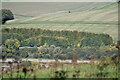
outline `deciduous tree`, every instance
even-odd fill
[[[2,14],[1,18],[2,24],[5,24],[7,22],[5,21],[12,20],[14,19],[14,16],[12,12],[10,11],[12,10],[5,9],[1,9],[0,12],[1,16]]]

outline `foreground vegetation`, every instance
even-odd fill
[[[47,68],[43,67],[41,67],[39,66],[43,63],[35,62],[27,62],[27,65],[26,63],[22,63],[23,66],[15,69],[15,68],[10,70],[12,71],[4,72],[2,76],[4,78],[63,78],[61,79],[70,78],[120,78],[119,72],[120,70],[120,64],[117,60],[120,57],[118,56],[116,57],[117,59],[115,59],[115,56],[114,54],[112,57],[107,56],[101,57],[101,60],[100,58],[99,63],[95,63],[93,62],[94,58],[91,58],[91,62],[88,64],[77,64],[73,62],[71,63],[73,64],[69,64],[61,63],[58,61],[52,62],[48,64],[51,64],[51,66]],[[118,62],[116,66],[116,63],[115,62]]]

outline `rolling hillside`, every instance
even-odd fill
[[[94,2],[90,3],[84,2],[86,3],[26,3],[28,4],[22,3],[5,3],[3,4],[3,8],[7,8],[12,10],[15,15],[16,20],[8,22],[6,25],[2,25],[2,27],[9,27],[26,28],[38,28],[56,30],[72,30],[83,31],[99,33],[106,33],[112,36],[115,41],[117,40],[118,36],[118,16],[118,12],[117,3],[104,3],[106,2],[100,3],[101,2],[97,3]],[[71,13],[68,13],[68,11],[71,11]]]

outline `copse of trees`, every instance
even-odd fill
[[[107,34],[98,34],[86,32],[70,31],[59,31],[43,30],[38,28],[38,29],[33,28],[29,29],[23,28],[2,28],[2,42],[0,45],[2,45],[2,53],[1,52],[0,55],[1,55],[5,57],[10,57],[17,56],[25,58],[29,57],[30,58],[48,58],[52,59],[53,58],[57,59],[60,58],[61,54],[66,54],[66,55],[68,59],[72,59],[72,54],[75,53],[80,54],[80,59],[89,59],[89,56],[93,54],[97,54],[97,56],[95,57],[99,58],[104,55],[109,53],[109,55],[117,53],[117,50],[112,48],[114,47],[112,46],[113,42],[112,37]]]
[[[10,11],[12,10],[5,9],[1,9],[0,12],[1,16],[0,17],[1,23],[4,24],[7,22],[5,21],[12,20],[14,19],[14,16],[12,12]]]
[[[2,31],[2,39],[3,45],[7,39],[12,39],[10,38],[17,39],[20,41],[21,47],[26,46],[31,46],[29,47],[38,46],[38,47],[44,45],[44,44],[51,45],[60,46],[58,47],[67,48],[68,46],[71,47],[83,47],[87,46],[94,47],[107,46],[113,44],[113,42],[112,37],[107,34],[98,34],[86,32],[70,31],[55,31],[47,30],[37,29],[31,28],[31,29],[15,28],[10,28],[12,29],[7,28],[3,28]]]

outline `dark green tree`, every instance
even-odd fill
[[[0,10],[1,18],[2,19],[0,19],[3,25],[4,24],[7,22],[5,21],[12,20],[14,19],[14,16],[12,12],[11,11],[11,10],[6,9],[2,9]]]

